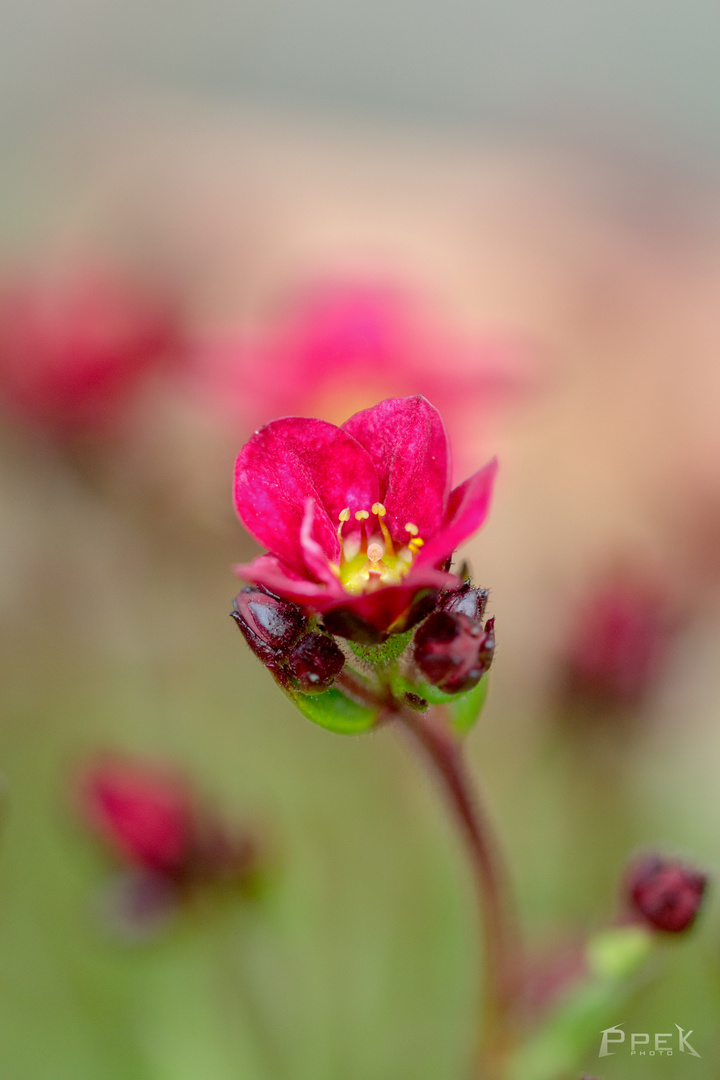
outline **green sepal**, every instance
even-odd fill
[[[413,634],[413,629],[402,633],[392,634],[382,644],[365,644],[353,641],[348,642],[351,649],[362,661],[374,669],[386,669],[394,667],[397,662],[409,644]]]
[[[355,702],[333,687],[321,694],[307,695],[295,690],[288,690],[288,695],[302,714],[311,721],[328,730],[341,734],[358,734],[373,728],[380,709],[366,707]]]
[[[654,938],[650,931],[642,927],[632,925],[604,930],[594,935],[586,945],[587,976],[572,988],[558,1003],[541,1028],[519,1050],[513,1058],[509,1072],[509,1080],[556,1080],[577,1070],[588,1049],[606,1027],[616,1021],[619,1008],[629,996],[632,988],[631,980],[652,953]]]
[[[408,692],[418,695],[432,705],[448,705],[451,722],[454,730],[459,735],[465,735],[471,730],[481,713],[487,696],[488,686],[488,678],[486,674],[475,687],[465,693],[459,694],[448,694],[427,683],[412,683],[400,676],[393,681],[393,690],[396,695],[401,696]]]
[[[459,735],[465,735],[470,731],[481,715],[487,696],[489,681],[486,673],[474,688],[465,694],[457,696],[450,705],[450,711],[452,723],[455,730]]]

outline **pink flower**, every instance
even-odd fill
[[[195,812],[189,789],[184,780],[171,771],[113,757],[96,762],[88,769],[80,784],[81,813],[84,819],[116,856],[123,862],[172,877],[182,876],[191,858],[195,840]]]
[[[392,398],[354,415],[340,427],[322,420],[291,417],[275,420],[254,434],[236,461],[234,491],[236,509],[245,526],[269,551],[251,563],[235,568],[239,576],[322,615],[329,630],[345,636],[380,635],[404,630],[416,620],[423,597],[436,597],[438,590],[462,584],[443,567],[455,548],[479,528],[487,513],[496,466],[494,460],[455,489],[450,490],[450,449],[440,414],[424,397]]]
[[[62,438],[103,428],[117,416],[141,381],[179,346],[181,337],[178,315],[166,298],[149,292],[112,272],[86,269],[67,271],[56,277],[29,276],[6,281],[0,288],[0,396],[12,412]]]
[[[528,343],[505,333],[471,339],[436,321],[418,300],[401,288],[383,282],[336,279],[316,284],[303,291],[291,310],[253,336],[220,338],[199,351],[203,362],[201,380],[219,408],[250,429],[274,416],[299,415],[318,417],[335,423],[383,398],[420,392],[435,403],[447,421],[456,447],[469,452],[480,437],[488,437],[488,420],[500,405],[521,400],[538,387],[540,373],[537,355]],[[483,424],[478,426],[478,406],[483,408]]]

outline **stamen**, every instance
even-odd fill
[[[387,512],[385,506],[379,502],[375,502],[372,507],[372,512],[377,516],[380,529],[382,533],[385,544],[385,553],[390,557],[394,557],[395,553],[394,547],[391,535],[387,526],[384,520]]]
[[[339,521],[340,523],[337,530],[337,534],[341,550],[341,556],[344,557],[344,550],[342,532],[343,526],[350,518],[350,508],[344,508],[339,515]]]
[[[355,519],[361,524],[360,537],[359,552],[366,553],[369,536],[369,527],[365,524],[371,516],[367,510],[359,510],[355,512]]]
[[[363,509],[352,512],[348,506],[339,513],[338,537],[340,542],[341,554],[339,567],[332,565],[331,569],[349,593],[372,591],[385,585],[398,584],[410,569],[419,550],[424,543],[418,534],[420,529],[412,522],[405,523],[404,529],[409,535],[407,542],[396,551],[386,520],[387,508],[380,502],[374,502],[370,511]],[[342,536],[343,526],[351,520],[353,516],[358,525],[347,537]]]

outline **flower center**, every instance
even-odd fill
[[[359,510],[353,515],[357,526],[351,532],[347,527],[352,518],[349,507],[342,510],[339,516],[338,538],[340,542],[341,556],[339,565],[330,564],[346,591],[356,594],[373,591],[377,588],[400,583],[407,573],[424,542],[418,535],[418,527],[409,521],[404,527],[409,539],[397,550],[385,521],[386,509],[382,503],[375,502],[370,510]]]

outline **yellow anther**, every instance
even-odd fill
[[[412,523],[406,523],[404,527],[406,531],[410,533],[414,537],[416,537],[419,531],[417,526]]]
[[[339,521],[343,523],[348,521],[350,518],[350,508],[345,508],[340,512],[339,517]]]
[[[414,554],[418,549],[424,545],[423,539],[419,537],[414,537],[409,543],[409,547]]]
[[[382,503],[377,502],[372,505],[372,513],[382,518],[386,515],[386,509]]]
[[[355,516],[356,520],[360,521],[369,519],[370,513],[366,510],[360,510],[355,512]]]

